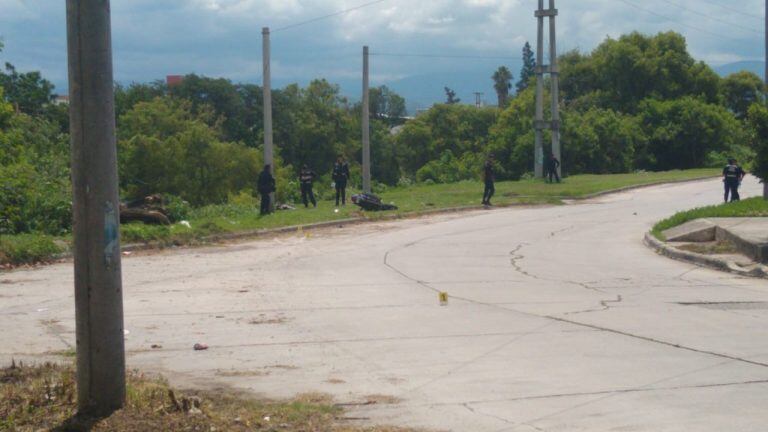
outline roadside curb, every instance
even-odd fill
[[[644,237],[644,244],[659,254],[669,258],[694,264],[703,267],[731,273],[742,276],[760,278],[768,278],[768,272],[765,265],[759,265],[752,269],[748,270],[743,268],[728,260],[723,259],[675,248],[659,240],[650,232],[647,232]]]
[[[253,239],[274,235],[284,234],[300,230],[308,230],[335,227],[341,228],[358,224],[405,219],[444,214],[483,210],[487,208],[483,206],[473,205],[397,214],[391,214],[374,218],[358,217],[300,225],[217,234],[196,239],[190,243],[176,244],[172,242],[152,241],[144,243],[132,243],[121,245],[120,252],[135,252],[190,247],[215,244],[220,242]],[[719,176],[704,176],[696,178],[680,180],[662,181],[639,185],[627,186],[594,193],[572,198],[559,196],[547,197],[565,201],[578,202],[613,194],[662,185],[688,183],[710,180]],[[550,206],[555,204],[539,204],[514,203],[494,206],[490,209],[502,209],[518,207],[533,207]],[[74,256],[70,250],[51,257],[52,261],[70,259]]]
[[[307,224],[220,234],[200,238],[196,240],[196,244],[204,244],[235,240],[254,239],[267,236],[295,232],[299,230],[308,230],[335,227],[339,228],[366,223],[407,219],[436,215],[482,210],[488,209],[483,206],[471,205],[398,214],[390,214],[374,218],[358,217]],[[668,184],[689,183],[710,180],[719,176],[705,176],[691,179],[667,181],[662,181],[640,185],[628,186],[594,193],[572,198],[560,197],[551,197],[570,201],[582,201],[613,194],[645,188]],[[160,242],[149,242],[128,244],[121,247],[121,251],[128,252],[191,246],[195,244],[176,245]],[[539,204],[513,203],[494,206],[489,209],[502,209],[518,207],[550,206],[554,204]],[[61,258],[71,257],[70,253],[62,254]]]

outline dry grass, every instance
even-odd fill
[[[99,432],[188,431],[208,432],[221,431],[294,431],[317,432],[409,432],[414,430],[389,427],[363,427],[344,423],[344,411],[327,396],[314,394],[302,395],[291,401],[258,401],[238,395],[225,395],[209,392],[179,392],[170,388],[166,382],[149,378],[137,372],[129,372],[126,407],[107,418],[96,420],[76,417],[76,388],[73,367],[48,363],[40,366],[13,365],[0,370],[0,431],[92,431]]]
[[[715,242],[692,243],[679,246],[675,246],[679,249],[701,254],[708,255],[731,254],[738,253],[738,250],[733,243],[726,241],[719,241]]]

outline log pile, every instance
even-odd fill
[[[164,202],[161,196],[156,194],[126,203],[120,203],[120,222],[123,223],[138,221],[148,224],[165,225],[171,225],[168,215],[168,213],[164,206]]]

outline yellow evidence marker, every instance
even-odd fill
[[[448,304],[448,299],[449,297],[447,292],[440,292],[439,295],[440,306],[447,306]]]

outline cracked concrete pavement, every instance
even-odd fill
[[[768,345],[765,334],[768,312],[768,282],[704,269],[658,256],[642,244],[643,234],[658,220],[682,209],[719,202],[722,186],[715,180],[644,188],[566,206],[500,209],[324,230],[229,245],[134,255],[124,258],[125,320],[129,367],[165,375],[174,385],[247,390],[258,396],[287,397],[306,392],[327,392],[350,409],[349,416],[368,423],[404,425],[455,431],[763,431],[768,420]],[[71,262],[47,267],[0,274],[0,359],[8,363],[12,357],[41,360],[74,344],[74,306]],[[744,195],[758,195],[761,186],[752,178],[744,184]],[[450,294],[448,306],[439,305],[438,291]],[[209,351],[193,352],[195,342],[208,343]],[[747,307],[712,307],[720,303]]]

